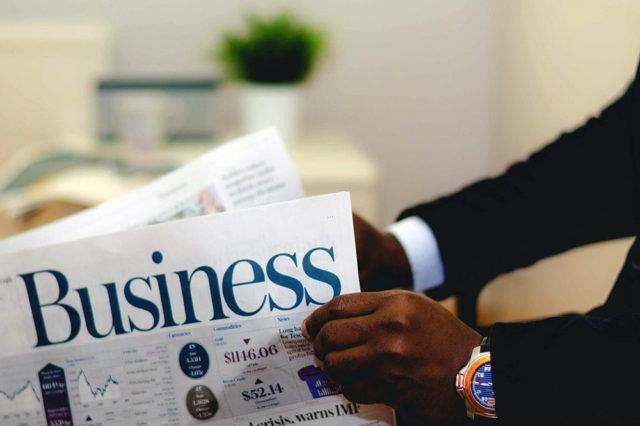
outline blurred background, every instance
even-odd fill
[[[510,163],[525,156],[565,130],[572,129],[621,94],[634,75],[640,51],[640,3],[632,0],[495,0],[305,1],[137,0],[5,0],[0,3],[0,183],[1,237],[119,195],[265,120],[286,119],[279,124],[309,194],[339,189],[352,191],[355,209],[378,226],[388,225],[403,208],[455,190],[477,178],[501,172]],[[496,279],[480,296],[480,322],[520,319],[589,308],[605,300],[630,241],[622,240],[581,248]],[[308,79],[296,85],[295,95],[277,95],[278,117],[265,117],[264,92],[248,94],[251,85],[227,79],[228,71],[215,56],[228,32],[243,32],[249,14],[270,18],[285,11],[322,34],[325,44]]]

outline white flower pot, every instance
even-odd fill
[[[248,84],[243,87],[241,97],[241,120],[242,130],[247,133],[273,126],[277,128],[285,143],[289,148],[297,142],[298,138],[300,115],[300,106],[301,90],[299,85],[291,84]]]

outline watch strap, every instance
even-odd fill
[[[483,337],[480,347],[480,352],[490,352],[490,336],[488,335]]]

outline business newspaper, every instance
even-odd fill
[[[349,195],[340,193],[170,222],[0,255],[0,425],[195,425],[206,424],[263,426],[299,424],[393,425],[393,410],[381,405],[361,405],[342,398],[340,387],[326,378],[313,356],[312,346],[301,336],[301,321],[314,309],[338,295],[359,291],[357,266]]]
[[[188,217],[255,206],[280,201],[297,199],[304,196],[298,176],[276,128],[269,128],[226,143],[173,172],[123,196],[95,207],[33,230],[0,241],[0,254],[95,235]]]

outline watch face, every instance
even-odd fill
[[[486,362],[477,368],[472,378],[471,385],[471,392],[475,400],[484,407],[491,410],[495,409],[495,397],[493,387],[491,366],[491,362]]]

